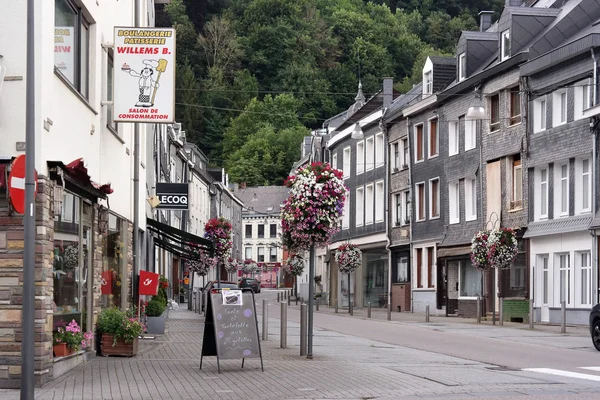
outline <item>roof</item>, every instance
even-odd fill
[[[257,187],[249,187],[236,191],[236,195],[242,200],[247,210],[243,212],[244,216],[248,216],[254,213],[261,214],[275,214],[279,215],[281,210],[281,206],[285,201],[289,195],[290,189],[285,186],[259,186]]]
[[[462,31],[462,35],[465,39],[470,40],[483,40],[498,41],[498,34],[497,32],[493,32],[485,31],[487,32],[473,31]]]
[[[505,7],[505,10],[509,13],[513,15],[538,16],[555,16],[559,14],[560,9],[554,8],[545,8],[537,6],[532,7]]]
[[[398,113],[405,107],[415,101],[420,100],[422,92],[423,87],[422,82],[420,82],[417,84],[405,94],[398,96],[386,112],[384,118],[386,122],[391,122],[395,117],[402,116]]]
[[[592,222],[592,216],[580,216],[576,217],[566,218],[534,222],[529,223],[527,232],[525,233],[524,238],[542,236],[587,230],[590,226]]]
[[[455,66],[456,64],[456,58],[452,56],[453,57],[433,56],[429,56],[429,59],[432,61],[433,65],[446,65]]]

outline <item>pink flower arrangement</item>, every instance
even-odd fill
[[[245,274],[251,273],[258,267],[257,263],[253,260],[249,259],[245,259],[243,263],[242,270]]]
[[[188,248],[196,257],[195,259],[186,258],[186,265],[190,271],[196,273],[201,276],[207,275],[210,268],[215,267],[217,263],[217,259],[214,257],[210,257],[207,252],[203,249],[193,245],[189,245]]]
[[[60,344],[65,343],[71,350],[77,351],[81,348],[85,348],[89,346],[93,337],[93,332],[82,332],[81,328],[74,319],[69,324],[63,327],[58,327],[56,332],[53,335],[53,344]]]
[[[343,183],[343,175],[342,171],[334,169],[327,163],[313,163],[298,170],[296,175],[289,176],[285,183],[291,189],[291,193],[283,205],[281,214],[282,226],[282,244],[290,250],[306,250],[312,245],[322,245],[328,243],[332,235],[339,231],[341,219],[347,194],[347,190]]]
[[[347,243],[339,246],[336,251],[335,255],[335,259],[338,264],[339,272],[346,273],[351,273],[362,265],[362,252],[358,246],[351,244]]]
[[[514,229],[509,228],[502,228],[491,231],[480,231],[472,238],[471,253],[471,260],[474,267],[479,270],[484,270],[490,268],[506,269],[510,267],[518,252],[518,243]]]
[[[233,273],[237,272],[240,266],[240,262],[237,259],[230,257],[225,261],[225,268],[228,273]]]
[[[305,266],[304,263],[304,259],[300,255],[294,254],[289,257],[287,261],[285,268],[286,273],[296,277],[302,275]]]
[[[232,226],[230,222],[222,217],[210,219],[205,225],[205,232],[204,237],[214,243],[215,249],[215,255],[217,259],[222,260],[230,253],[232,246]]]

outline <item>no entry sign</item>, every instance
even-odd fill
[[[13,161],[9,178],[8,185],[10,200],[12,205],[16,212],[23,215],[25,211],[25,181],[26,159],[26,155],[20,155]],[[37,193],[37,170],[34,174],[35,188],[35,193]]]

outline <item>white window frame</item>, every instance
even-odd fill
[[[351,162],[351,148],[350,146],[343,148],[343,178],[345,179],[349,178],[351,174],[350,171],[352,163]]]
[[[455,224],[460,223],[460,198],[459,181],[450,183],[448,186],[449,214],[449,224]]]
[[[458,121],[449,121],[448,126],[448,137],[449,143],[448,147],[449,155],[450,156],[458,155],[460,150],[459,149],[459,137],[460,125]]]
[[[399,171],[400,169],[401,160],[400,147],[401,142],[400,141],[396,141],[396,142],[390,144],[389,148],[390,154],[390,165],[391,169],[390,171],[391,173]]]
[[[375,223],[384,222],[384,203],[385,199],[384,190],[384,181],[380,180],[375,182]]]
[[[591,253],[588,249],[584,251],[575,251],[575,257],[578,268],[575,268],[576,276],[576,306],[581,307],[589,307],[591,308],[593,300],[593,291]]]
[[[428,71],[424,71],[423,74],[423,95],[431,95],[433,92],[433,72],[434,71],[430,70]]]
[[[244,250],[244,255],[245,259],[252,259],[253,253],[253,247],[247,246],[246,246]],[[249,253],[250,253],[248,257],[248,250],[250,250]]]
[[[466,151],[474,149],[477,147],[477,140],[476,136],[477,132],[477,120],[474,120],[463,118],[464,122],[464,129],[465,143],[464,147]]]
[[[410,149],[408,145],[408,137],[407,137],[400,139],[400,163],[401,163],[399,167],[400,170],[407,169],[410,161]],[[407,149],[406,151],[404,150]]]
[[[476,177],[469,177],[465,179],[465,221],[472,221],[477,220],[477,182]]]
[[[540,298],[539,300],[542,305],[549,305],[551,298],[552,277],[550,265],[550,259],[548,254],[538,254],[536,255],[538,267],[540,271]]]
[[[574,86],[574,119],[578,120],[583,118],[583,112],[591,107],[591,98],[590,93],[591,83],[590,79],[586,79],[576,83]]]
[[[534,133],[542,132],[546,130],[547,122],[547,104],[546,97],[544,96],[533,101],[533,123]]]
[[[441,199],[440,192],[441,192],[440,185],[440,181],[439,177],[429,179],[428,201],[429,200],[429,220],[439,219],[441,213],[440,208],[440,197]],[[436,210],[433,209],[433,195],[437,196],[436,206],[437,204]],[[433,183],[437,181],[437,188],[436,193],[433,193]]]
[[[426,149],[424,124],[420,123],[414,125],[413,129],[414,145],[414,154],[415,164],[418,163],[424,162],[425,158],[425,151]],[[422,144],[421,149],[421,154],[418,153],[418,132],[420,126],[422,138],[421,141]]]
[[[343,211],[342,222],[341,227],[342,225],[342,230],[346,230],[349,229],[350,225],[350,193],[348,193],[344,204]]]
[[[416,222],[420,222],[425,221],[427,217],[427,213],[426,211],[427,205],[425,201],[426,192],[425,189],[425,182],[420,182],[415,185],[415,211],[416,209],[415,218]],[[420,198],[419,187],[423,187],[423,199]],[[422,214],[424,218],[418,218]],[[421,206],[421,200],[422,202],[422,209]]]
[[[411,199],[410,192],[411,191],[407,190],[403,192],[402,197],[402,218],[401,223],[404,227],[404,225],[409,225],[410,223],[411,214],[412,210],[411,205]]]
[[[439,120],[436,116],[432,118],[428,119],[427,146],[427,153],[429,159],[438,157],[440,152],[439,145]],[[431,124],[434,121],[436,121],[436,129],[435,148],[436,152],[434,153],[431,152],[432,135]]]
[[[580,190],[575,190],[575,198],[579,197],[581,200],[575,202],[581,204],[580,209],[581,213],[591,213],[592,195],[592,187],[591,170],[592,164],[591,160],[586,158],[577,163],[581,165],[579,169],[581,178],[581,183]],[[587,196],[584,196],[584,185],[586,185],[588,194]],[[587,171],[583,168],[587,161]]]
[[[568,113],[568,102],[567,93],[566,89],[560,89],[553,92],[552,97],[553,110],[552,115],[553,122],[552,126],[557,127],[563,125],[567,123]]]
[[[374,157],[375,155],[375,143],[374,136],[369,136],[371,137],[366,138],[365,153],[366,151],[365,160],[365,171],[369,171],[374,169],[375,161]]]
[[[402,208],[402,193],[394,193],[393,196],[393,226],[396,227],[401,226],[403,221],[402,220],[403,211]]]
[[[257,247],[257,260],[255,261],[264,263],[265,261],[265,247],[261,246],[259,247]],[[261,261],[261,257],[262,255],[262,259]]]
[[[554,265],[557,278],[555,284],[555,296],[556,304],[561,304],[561,301],[566,301],[566,306],[573,304],[573,297],[574,293],[573,288],[573,269],[571,263],[571,254],[568,252],[562,252],[560,253],[554,253]],[[566,277],[566,282],[563,281],[562,271],[566,272],[565,279]],[[566,264],[562,264],[562,260],[566,260]],[[565,293],[561,292],[564,287]]]
[[[360,175],[360,174],[364,173],[365,165],[365,145],[364,140],[362,140],[356,143],[356,154],[357,158],[356,165],[356,175]]]
[[[556,163],[555,166],[554,199],[555,208],[554,211],[556,216],[563,217],[569,217],[569,164],[568,163]]]
[[[467,76],[466,65],[466,53],[462,52],[459,56],[458,61],[458,73],[459,71],[458,78],[459,82],[464,80]]]
[[[333,169],[337,169],[338,165],[337,160],[337,154],[333,154],[332,157],[332,167]]]
[[[382,167],[384,164],[384,148],[385,146],[383,133],[382,132],[375,134],[375,164],[376,168]]]
[[[364,186],[361,186],[356,189],[356,205],[355,203],[356,217],[355,226],[360,227],[364,225],[364,204],[365,206],[364,197]]]
[[[512,195],[511,197],[513,204],[517,204],[517,202],[521,202],[521,207],[522,209],[523,191],[523,173],[522,162],[520,159],[518,165],[514,165],[517,160],[512,160]],[[518,170],[520,174],[520,182],[516,179],[517,175]],[[520,189],[520,198],[517,197],[517,189]],[[513,208],[519,208],[517,207],[510,207]]]
[[[369,225],[373,224],[374,220],[374,197],[375,193],[374,188],[374,184],[370,183],[365,186],[365,225]]]
[[[510,43],[510,29],[503,31],[501,35],[501,60],[499,61],[503,61],[509,59],[510,57],[511,48]]]
[[[537,182],[539,182],[539,196],[535,197],[540,199],[539,200],[536,208],[539,210],[538,218],[541,220],[548,219],[548,172],[548,168],[544,167],[539,169],[537,175]],[[544,181],[543,174],[545,170],[545,179]],[[543,212],[545,207],[545,213]]]

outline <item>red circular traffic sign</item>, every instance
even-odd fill
[[[24,214],[25,210],[25,181],[26,159],[26,155],[19,155],[13,162],[9,176],[8,183],[8,187],[11,204],[17,213]],[[34,171],[35,193],[37,193],[37,171]]]

